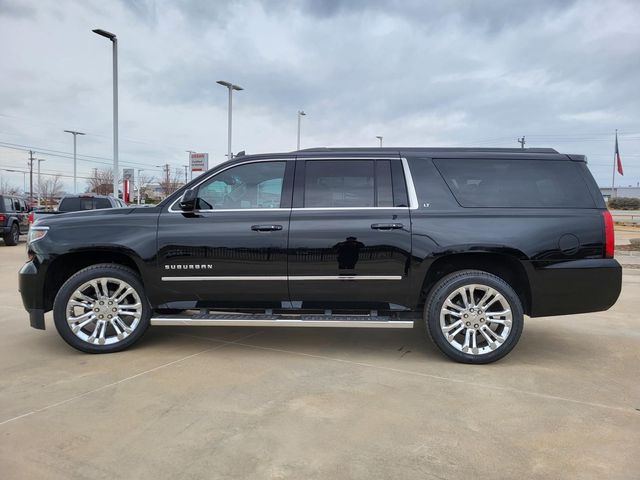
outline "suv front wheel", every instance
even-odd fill
[[[428,334],[437,347],[448,357],[462,363],[484,364],[498,360],[508,354],[517,344],[523,328],[523,309],[519,298],[511,286],[499,277],[482,271],[472,270],[466,270],[453,273],[444,277],[430,290],[425,306],[424,315]]]
[[[82,269],[67,280],[56,295],[53,308],[54,323],[59,333],[65,341],[75,348],[88,353],[108,353],[122,350],[130,346],[142,336],[148,327],[151,314],[151,309],[146,298],[141,281],[134,271],[121,265],[113,264],[99,264]]]

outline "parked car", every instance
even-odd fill
[[[88,193],[77,195],[67,195],[62,198],[56,210],[36,209],[29,215],[29,224],[33,224],[36,220],[40,219],[44,216],[65,213],[97,209],[116,208],[125,208],[128,206],[121,200],[111,196],[101,195],[97,195]]]
[[[514,348],[523,330],[524,316],[537,317],[607,310],[616,302],[621,289],[621,267],[613,257],[614,237],[612,220],[583,156],[562,154],[550,149],[379,148],[375,149],[313,149],[290,153],[238,157],[202,175],[155,207],[103,210],[45,218],[32,228],[28,245],[29,260],[20,271],[20,291],[33,328],[45,329],[44,313],[52,309],[55,327],[66,342],[84,352],[98,353],[119,351],[138,341],[149,325],[213,326],[218,325],[401,328],[422,327],[440,350],[454,361],[483,364],[500,359]]]
[[[27,202],[23,197],[15,195],[6,195],[4,194],[0,196],[0,225],[2,228],[2,234],[5,245],[9,246],[13,246],[17,245],[21,234],[26,234],[29,228],[28,217],[28,206]]]

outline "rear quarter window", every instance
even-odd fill
[[[466,159],[434,159],[434,163],[459,204],[464,207],[582,208],[595,208],[594,201],[582,176],[574,162],[569,161]]]

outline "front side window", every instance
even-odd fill
[[[214,176],[202,184],[199,188],[196,209],[201,210],[236,209],[260,209],[279,208],[281,203],[282,189],[286,165],[284,161],[260,162],[234,166]]]

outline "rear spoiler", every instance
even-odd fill
[[[587,159],[586,155],[576,154],[566,154],[569,159],[573,161],[582,162],[587,163]]]

